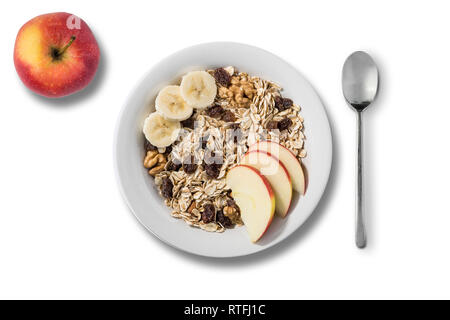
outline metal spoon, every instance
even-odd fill
[[[358,51],[350,55],[345,62],[342,74],[342,84],[344,96],[347,101],[357,113],[358,125],[358,139],[357,194],[356,234],[356,246],[361,249],[366,247],[366,234],[363,210],[363,185],[362,132],[362,113],[374,100],[377,94],[378,88],[378,83],[379,79],[377,66],[371,57],[366,52]]]

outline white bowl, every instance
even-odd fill
[[[321,198],[328,180],[332,161],[332,140],[330,128],[325,109],[315,91],[297,70],[277,56],[258,48],[238,43],[220,42],[197,45],[184,49],[170,56],[154,66],[129,97],[119,117],[116,131],[114,157],[117,177],[122,194],[129,207],[139,221],[158,238],[170,245],[184,251],[199,255],[213,257],[234,257],[252,254],[266,249],[284,240],[302,225],[313,212]],[[231,65],[240,70],[276,82],[284,88],[283,95],[292,99],[302,107],[302,114],[305,121],[306,149],[308,154],[304,162],[308,172],[309,182],[307,194],[296,201],[285,219],[275,218],[268,231],[258,243],[254,244],[249,241],[244,227],[238,227],[222,233],[209,233],[189,226],[180,220],[174,219],[158,193],[153,181],[142,165],[144,154],[144,138],[142,131],[143,121],[148,114],[154,110],[154,100],[159,90],[169,83],[176,83],[183,74],[190,70],[212,68]]]

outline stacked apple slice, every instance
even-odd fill
[[[306,191],[306,182],[304,172],[302,166],[300,162],[297,158],[290,150],[283,146],[275,142],[271,141],[261,141],[256,143],[250,147],[250,151],[258,150],[259,151],[265,151],[278,158],[287,170],[290,176],[292,181],[293,189],[302,195],[304,195]]]
[[[261,174],[266,177],[270,184],[274,193],[276,206],[275,209],[276,214],[282,217],[286,216],[290,207],[292,196],[292,185],[290,176],[286,168],[279,159],[267,152],[258,150],[248,152],[241,160],[241,163],[248,165],[256,169],[258,169]]]
[[[257,242],[267,230],[271,223],[275,212],[275,198],[274,193],[270,184],[265,177],[261,175],[257,169],[246,165],[240,165],[231,169],[227,175],[227,184],[232,190],[232,195],[240,209],[242,219],[252,242]]]
[[[288,214],[291,203],[293,193],[293,189],[303,195],[305,194],[305,177],[301,163],[291,151],[275,142],[269,141],[261,141],[250,147],[249,151],[241,160],[241,164],[230,171],[227,176],[227,184],[231,188],[233,197],[241,210],[241,215],[250,237],[251,241],[256,242],[261,238],[271,224],[274,213],[284,218]]]

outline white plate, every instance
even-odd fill
[[[129,97],[120,115],[116,131],[114,156],[116,172],[120,188],[126,202],[139,221],[158,238],[170,245],[184,251],[199,255],[213,257],[233,257],[247,255],[267,249],[285,239],[301,226],[312,213],[320,200],[325,189],[329,176],[332,160],[332,140],[330,128],[325,109],[315,91],[297,70],[280,58],[262,49],[242,44],[222,42],[199,45],[187,48],[170,56],[156,65],[139,84]],[[283,95],[292,99],[302,107],[302,114],[305,120],[306,149],[309,156],[303,161],[308,171],[309,183],[307,194],[294,204],[286,219],[275,218],[268,231],[256,245],[249,241],[244,227],[238,227],[221,234],[208,232],[190,227],[182,221],[171,217],[153,182],[142,165],[144,153],[143,147],[144,139],[142,132],[143,119],[154,110],[154,100],[159,90],[167,84],[179,81],[181,75],[190,70],[233,65],[240,70],[276,82],[284,88]]]

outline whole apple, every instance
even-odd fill
[[[68,13],[59,12],[42,15],[34,18],[26,23],[19,31],[16,39],[14,51],[14,61],[17,72],[23,83],[30,89],[40,95],[51,98],[58,98],[70,95],[83,89],[93,80],[98,68],[100,57],[99,47],[93,33],[85,22],[76,16]]]

